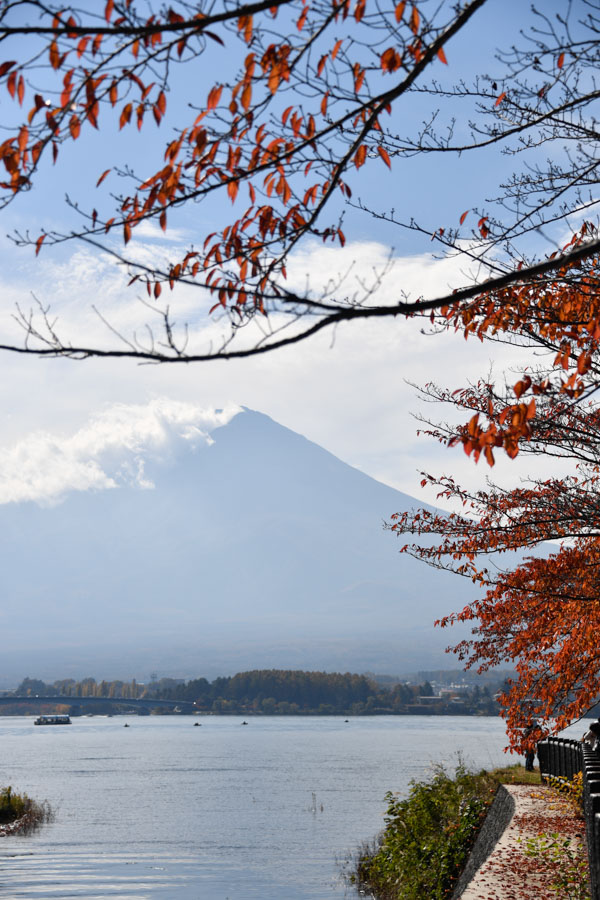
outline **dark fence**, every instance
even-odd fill
[[[570,779],[579,772],[583,772],[583,805],[586,827],[592,900],[600,900],[600,753],[577,741],[555,738],[548,738],[538,744],[538,755],[541,776],[544,781],[549,777],[566,778]]]
[[[544,782],[549,776],[563,778],[572,779],[575,774],[582,771],[583,765],[583,745],[580,741],[561,739],[551,737],[537,744],[540,773]]]

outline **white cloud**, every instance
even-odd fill
[[[385,304],[398,302],[406,293],[413,301],[421,297],[428,298],[446,292],[464,281],[465,257],[453,257],[441,260],[428,253],[404,257],[393,254],[385,245],[374,241],[348,242],[344,248],[330,247],[314,241],[289,259],[287,284],[291,289],[303,291],[307,286],[314,295],[340,284],[338,295],[346,295],[350,299],[361,300],[366,292],[376,287],[372,298],[374,302]]]
[[[30,293],[31,285],[41,306],[50,310],[49,317],[63,343],[75,346],[125,349],[126,341],[149,350],[154,342],[164,340],[161,312],[168,305],[176,339],[181,341],[189,324],[187,350],[191,353],[207,352],[210,347],[219,347],[229,335],[229,321],[207,316],[213,300],[200,286],[177,285],[173,291],[164,286],[159,300],[149,297],[142,281],[128,286],[129,274],[125,266],[112,257],[85,246],[76,246],[68,258],[56,259],[50,254],[6,279],[0,322],[0,340],[22,342],[24,335],[13,319],[15,303],[34,312],[34,323],[44,332],[43,322]],[[307,290],[313,296],[328,295],[360,301],[373,289],[368,301],[391,305],[406,295],[413,299],[444,293],[464,280],[464,258],[437,260],[431,254],[406,257],[392,256],[386,246],[375,241],[351,242],[343,248],[328,247],[314,241],[290,257],[286,285],[301,294]],[[128,255],[143,265],[167,268],[186,253],[186,247],[139,240],[138,228],[128,248]],[[269,324],[262,320],[237,332],[236,346],[253,345]],[[149,223],[145,230],[148,237],[159,238],[161,231]],[[286,320],[284,315],[271,315],[270,325],[277,328]],[[418,327],[407,327],[406,335],[418,334]]]
[[[213,442],[209,433],[229,421],[239,410],[233,407],[219,411],[202,409],[189,403],[160,399],[144,405],[117,404],[92,417],[86,425],[70,435],[47,432],[34,432],[12,447],[0,448],[0,503],[35,501],[42,504],[55,503],[71,491],[107,490],[127,483],[146,489],[154,486],[145,476],[145,464],[150,460],[168,461],[182,451]]]
[[[134,473],[126,477],[143,481],[136,468],[135,438],[128,431],[115,409],[150,409],[148,423],[156,419],[155,397],[168,397],[193,409],[244,405],[260,410],[332,451],[340,458],[410,494],[431,502],[435,498],[420,491],[420,470],[453,472],[462,483],[479,486],[489,470],[483,463],[476,467],[459,449],[448,450],[429,439],[416,437],[417,424],[410,414],[423,408],[405,379],[420,384],[432,381],[455,388],[487,374],[492,361],[497,375],[522,361],[522,351],[502,345],[482,344],[450,333],[432,337],[421,332],[421,322],[396,319],[347,323],[293,347],[249,360],[190,365],[140,366],[130,361],[43,361],[0,355],[0,411],[3,440],[14,448],[0,459],[0,481],[2,502],[36,496],[56,499],[67,489],[102,489],[124,477],[118,466],[126,456]],[[65,326],[71,321],[72,336],[110,337],[89,307],[95,302],[121,330],[139,329],[148,312],[123,285],[122,273],[106,259],[79,248],[69,259],[58,262],[43,258],[20,275],[16,270],[2,295],[10,302],[25,293],[36,278],[36,293],[44,303],[50,301]],[[307,274],[315,291],[330,278],[349,271],[345,288],[350,294],[387,264],[389,251],[383,244],[369,242],[348,244],[344,249],[315,244],[289,260],[289,286],[303,288]],[[377,302],[391,302],[401,290],[416,296],[442,292],[462,281],[461,262],[423,256],[395,257],[393,269],[381,287]],[[179,321],[193,317],[200,322],[198,342],[217,341],[223,328],[198,314],[198,292],[182,290],[169,297]],[[51,486],[50,471],[33,462],[37,453],[49,458],[58,433],[81,435],[72,461],[54,451],[55,486]],[[529,467],[528,461],[507,462],[500,457],[493,475],[500,474],[504,484],[514,483]],[[13,461],[15,444],[19,444],[26,477],[22,477]],[[115,432],[115,461],[107,465],[110,431]],[[104,422],[98,451],[89,441]],[[139,413],[133,433],[138,434],[147,413]],[[445,411],[428,410],[435,419]],[[93,418],[98,409],[110,410],[99,417]]]
[[[160,243],[171,242],[177,242],[181,243],[186,240],[187,234],[183,229],[170,227],[165,233],[156,222],[151,220],[144,220],[136,226],[132,236],[138,240],[141,238],[159,241]]]

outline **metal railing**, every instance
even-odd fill
[[[585,818],[592,900],[600,900],[600,753],[577,741],[555,738],[548,738],[537,745],[542,780],[546,781],[548,777],[554,777],[571,779],[579,772],[583,772],[583,809]]]
[[[542,781],[546,781],[547,777],[554,777],[572,779],[576,773],[583,771],[583,744],[579,741],[550,737],[537,744],[538,757]]]

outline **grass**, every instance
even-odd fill
[[[388,806],[385,818],[386,828],[372,845],[362,846],[354,863],[350,881],[380,900],[445,900],[450,897],[483,821],[500,784],[541,784],[539,772],[529,772],[521,765],[504,766],[490,771],[471,772],[460,762],[451,776],[443,766],[437,766],[427,782],[411,781],[408,798],[402,799],[390,792],[386,796]]]
[[[526,770],[524,766],[520,764],[496,768],[489,773],[499,784],[533,784],[537,785],[541,784],[541,778],[539,770],[531,771]]]
[[[51,821],[53,816],[51,809],[47,803],[39,803],[26,795],[15,792],[10,787],[0,788],[0,834],[24,833],[35,829],[45,822]]]

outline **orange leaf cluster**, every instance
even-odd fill
[[[551,367],[536,376],[528,375],[514,385],[514,392],[520,403],[508,403],[489,420],[483,423],[479,412],[453,437],[451,444],[462,443],[466,452],[478,460],[482,453],[490,464],[494,463],[493,448],[503,448],[512,459],[517,455],[520,443],[530,439],[530,424],[536,409],[535,398],[551,393],[558,393],[577,400],[597,378],[596,358],[600,347],[600,301],[598,292],[597,259],[589,259],[582,263],[566,263],[549,278],[541,276],[500,291],[483,293],[468,304],[452,304],[441,308],[441,319],[449,327],[462,331],[465,337],[475,336],[480,339],[525,332],[531,340],[553,354]],[[585,223],[564,249],[579,246],[596,233],[595,226]],[[484,237],[485,219],[480,219],[478,226]]]
[[[436,478],[425,473],[422,484],[436,488],[440,499],[461,511],[444,513],[430,508],[393,515],[391,528],[411,541],[401,549],[426,563],[466,577],[481,589],[483,597],[437,623],[446,626],[461,622],[474,624],[473,636],[452,648],[465,665],[482,671],[498,665],[513,665],[517,673],[500,699],[512,749],[524,749],[528,721],[537,719],[545,733],[559,731],[594,705],[600,695],[600,654],[597,637],[600,621],[600,405],[591,401],[577,405],[562,393],[540,394],[533,414],[527,418],[528,452],[538,456],[548,452],[576,463],[575,474],[564,478],[533,479],[510,491],[490,485],[483,491],[463,490],[451,477]],[[467,428],[471,440],[477,439],[478,419],[485,414],[492,427],[502,420],[507,399],[488,383],[483,383],[455,392],[428,386],[426,395],[474,414]],[[527,372],[510,390],[522,397],[535,382],[534,372]],[[454,443],[455,428],[439,425],[428,432],[446,443]],[[545,541],[563,542],[548,550]],[[522,556],[542,544],[536,555]]]

